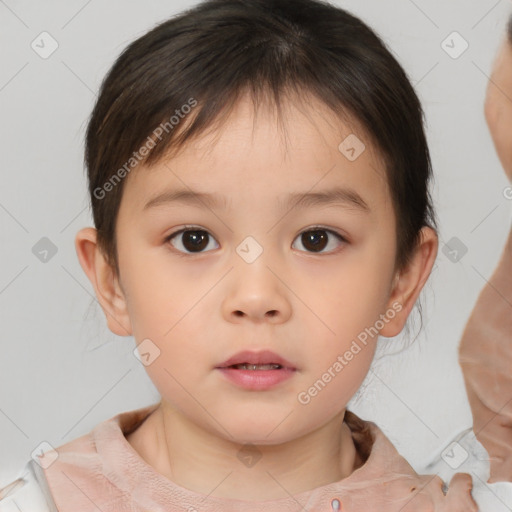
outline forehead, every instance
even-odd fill
[[[170,153],[149,169],[140,165],[128,178],[123,197],[140,211],[157,192],[167,188],[207,191],[223,197],[224,206],[230,206],[238,199],[248,199],[254,196],[281,201],[283,196],[294,192],[315,191],[342,187],[354,191],[376,209],[386,206],[390,200],[383,158],[361,125],[353,119],[345,119],[337,115],[319,100],[309,96],[305,102],[298,99],[283,102],[280,116],[272,103],[261,103],[256,109],[252,98],[246,95],[238,101],[228,115],[215,122],[207,131],[192,139],[177,151]]]

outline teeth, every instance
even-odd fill
[[[261,365],[251,364],[239,364],[231,366],[234,367],[232,368],[247,370],[268,370],[279,369],[282,367],[278,364],[265,364]]]

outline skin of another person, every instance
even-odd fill
[[[512,182],[512,43],[508,37],[505,37],[496,56],[490,80],[488,85],[485,103],[485,117],[498,155],[508,179]]]
[[[505,246],[497,266],[479,296],[463,333],[459,349],[459,359],[462,369],[474,423],[473,430],[490,455],[490,483],[500,481],[512,481],[512,225]],[[508,178],[512,183],[512,44],[508,37],[502,42],[494,63],[485,101],[485,116],[499,159]]]
[[[246,500],[272,500],[309,490],[347,477],[361,464],[344,417],[347,404],[367,375],[378,339],[374,338],[306,405],[297,399],[326,373],[363,330],[386,318],[380,334],[389,338],[399,334],[432,269],[438,250],[437,232],[426,226],[409,264],[399,272],[395,271],[396,220],[381,157],[356,123],[345,124],[321,102],[313,98],[301,108],[296,98],[286,100],[285,130],[281,131],[268,105],[255,117],[252,101],[243,95],[220,128],[205,133],[150,169],[139,168],[127,177],[116,226],[120,275],[117,279],[96,244],[96,229],[86,227],[77,234],[75,244],[80,263],[91,282],[112,331],[120,336],[133,335],[137,343],[149,337],[162,353],[145,369],[162,397],[159,408],[127,439],[140,456],[158,471],[181,486],[210,496]],[[237,352],[270,349],[293,363],[296,370],[291,378],[266,391],[247,390],[230,383],[216,367]],[[296,207],[286,203],[287,194],[329,191],[339,187],[358,193],[367,204],[368,212],[351,202]],[[162,202],[145,210],[144,205],[161,192],[184,188],[225,197],[219,204]],[[188,252],[183,243],[183,234],[167,238],[178,230],[190,227],[208,232],[208,243],[201,252]],[[349,161],[337,146],[354,131],[367,147],[355,161]],[[264,250],[254,262],[248,264],[235,250],[250,235]],[[327,243],[321,252],[312,251],[301,234],[321,225]],[[236,455],[247,442],[255,446],[262,456],[256,465],[247,468]]]

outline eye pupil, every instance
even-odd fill
[[[204,249],[207,245],[207,232],[203,230],[197,230],[193,231],[186,231],[182,234],[184,242],[182,243],[187,250],[192,252],[196,250],[200,250]]]
[[[310,242],[311,244],[312,250],[317,252],[321,251],[325,248],[327,241],[327,237],[324,230],[317,230],[313,231],[309,231],[302,234],[302,242],[307,249]]]

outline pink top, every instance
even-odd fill
[[[357,512],[436,512],[479,511],[471,495],[472,481],[469,474],[458,473],[453,477],[446,495],[443,491],[444,481],[437,475],[418,475],[375,424],[361,419],[350,411],[346,412],[345,421],[350,428],[356,449],[364,463],[349,476],[337,482],[281,499],[268,501],[252,502],[207,496],[179,486],[158,472],[143,459],[128,442],[125,436],[136,429],[159,405],[155,404],[144,408],[121,413],[99,424],[89,433],[57,448],[58,457],[44,471],[51,493],[59,512],[144,512],[230,512],[285,512],[290,511],[330,512],[334,511]],[[39,461],[43,467],[51,460],[52,452],[47,452]]]

